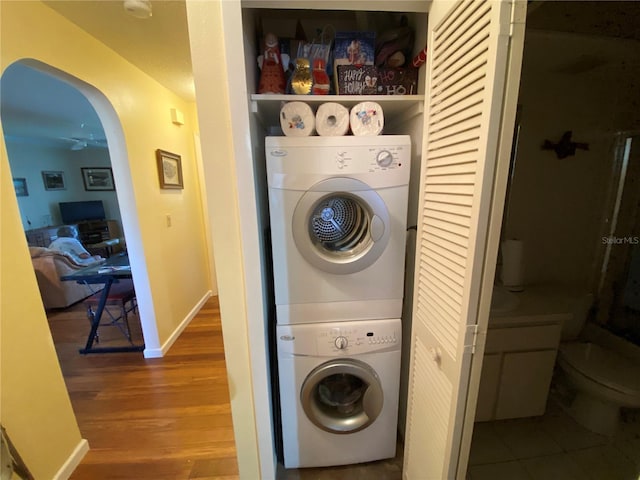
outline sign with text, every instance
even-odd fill
[[[417,94],[417,69],[409,68],[378,68],[374,66],[360,66],[344,65],[337,68],[337,74],[338,94],[343,95],[412,95]]]

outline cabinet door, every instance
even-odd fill
[[[498,353],[485,355],[482,364],[482,379],[478,393],[478,403],[476,407],[476,422],[484,422],[495,419],[496,404],[498,397],[498,388],[500,384],[500,366],[502,363],[502,355]]]
[[[500,380],[500,372],[502,355],[498,353],[494,354],[488,354],[484,356],[482,368],[480,388],[479,387],[475,421],[486,421],[494,419],[495,414],[495,410]]]
[[[509,108],[503,117],[503,97],[505,90],[518,92],[519,75],[507,75],[509,48],[522,52],[524,36],[510,42],[511,3],[491,0],[461,1],[434,1],[429,16],[429,56],[426,75],[427,83],[425,129],[421,176],[411,343],[408,404],[403,475],[406,479],[464,478],[469,446],[463,447],[463,426],[474,424],[465,418],[475,326],[478,321],[478,304],[485,260],[495,266],[495,252],[485,258],[494,177],[502,121],[506,124],[503,131],[513,132],[515,108]],[[474,353],[482,357],[481,347]]]
[[[556,350],[547,350],[545,351],[505,353],[504,357],[496,410],[496,419],[503,419],[544,415],[554,365],[556,357]]]

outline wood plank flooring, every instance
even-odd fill
[[[215,297],[208,301],[181,335],[163,359],[144,359],[141,352],[80,355],[77,350],[85,344],[89,326],[83,303],[65,310],[49,312],[49,322],[61,367],[83,438],[88,439],[91,449],[70,479],[77,480],[229,480],[239,478],[233,432],[218,303]],[[104,326],[99,329],[101,346],[127,344],[127,339],[113,326]],[[141,340],[139,320],[136,314],[129,317],[135,343]]]

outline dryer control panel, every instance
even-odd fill
[[[389,146],[379,147],[374,146],[370,147],[366,147],[360,150],[346,149],[335,149],[335,165],[338,171],[357,173],[372,173],[402,168],[403,166],[408,169],[410,160],[407,154],[407,148],[403,146]]]
[[[385,350],[389,351],[401,349],[401,323],[400,319],[392,319],[388,320],[370,320],[351,322],[337,322],[326,324],[277,325],[278,349],[280,354],[285,353],[301,355],[335,356],[340,355],[356,355]]]
[[[411,159],[411,138],[405,135],[390,135],[367,137],[348,136],[338,137],[266,137],[265,144],[266,152],[267,179],[269,187],[294,190],[307,189],[323,179],[336,176],[346,176],[360,180],[373,188],[380,188],[407,185],[409,180]]]

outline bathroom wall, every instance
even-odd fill
[[[596,281],[599,265],[598,256],[603,246],[602,237],[605,205],[610,197],[609,186],[613,173],[613,144],[615,131],[636,129],[639,124],[640,89],[637,84],[640,68],[637,58],[639,43],[635,41],[555,32],[547,32],[528,29],[526,38],[520,98],[521,107],[520,138],[506,215],[504,238],[518,238],[525,242],[525,251],[523,264],[525,284],[558,283],[575,286],[580,289],[591,289]],[[568,129],[573,132],[573,141],[589,143],[589,151],[578,149],[575,155],[559,160],[555,153],[541,148],[545,140],[557,142]]]

